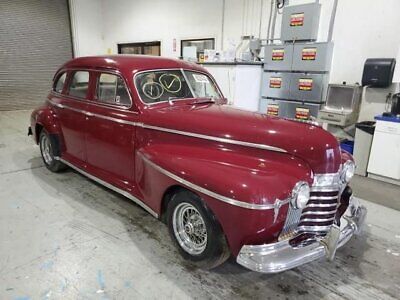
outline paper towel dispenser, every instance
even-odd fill
[[[393,77],[396,61],[394,58],[371,58],[366,60],[364,67],[362,79],[362,86],[379,87],[389,87],[392,83]]]

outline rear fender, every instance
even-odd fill
[[[200,195],[218,219],[228,240],[232,253],[237,254],[241,246],[245,243],[263,243],[276,240],[286,219],[288,203],[283,201],[288,199],[295,184],[299,181],[305,181],[312,184],[312,173],[308,165],[299,159],[291,155],[256,149],[245,149],[233,145],[229,147],[198,140],[191,142],[180,143],[175,140],[174,144],[168,143],[160,143],[147,145],[139,150],[136,157],[136,171],[138,187],[143,197],[152,209],[159,214],[163,214],[161,199],[170,186],[182,186]],[[275,203],[283,202],[283,207],[275,207]],[[226,201],[221,201],[219,195],[223,197]],[[253,208],[262,206],[263,209]],[[233,200],[234,205],[228,201]],[[236,205],[241,203],[245,205]]]
[[[33,111],[31,115],[31,126],[35,142],[38,144],[39,140],[40,130],[45,129],[50,135],[52,139],[53,137],[61,148],[62,142],[62,133],[60,124],[57,115],[51,106],[45,105],[38,108]]]

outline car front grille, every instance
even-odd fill
[[[339,191],[335,191],[331,192],[311,192],[310,199],[306,207],[302,211],[300,219],[298,224],[297,231],[299,233],[308,232],[315,233],[319,235],[325,235],[330,229],[335,219],[335,216],[339,202],[338,199],[339,195]]]
[[[294,238],[300,236],[307,237],[306,241],[311,239],[310,238],[322,237],[327,234],[335,220],[335,216],[339,205],[340,192],[338,187],[319,189],[312,186],[309,201],[304,209],[294,209],[290,204],[288,214],[284,227],[279,237],[279,240],[285,240]]]

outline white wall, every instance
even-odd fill
[[[106,53],[103,41],[103,15],[102,2],[97,0],[69,0],[70,5],[72,30],[74,53],[76,57],[80,56],[97,55]]]
[[[190,38],[200,38],[211,37],[217,39],[217,44],[221,35],[222,1],[208,0],[197,1],[179,0],[170,1],[160,0],[154,0],[150,1],[144,0],[120,0],[116,1],[103,1],[104,42],[105,48],[111,48],[113,53],[117,53],[117,43],[139,42],[146,41],[161,41],[161,56],[178,57],[180,54],[180,40]],[[176,39],[177,49],[173,52],[173,39]]]
[[[112,53],[117,53],[117,43],[161,40],[162,47],[161,51],[163,56],[176,57],[180,56],[180,39],[212,37],[216,38],[216,47],[221,49],[222,13],[222,0],[113,0],[70,0],[77,56],[107,53],[110,49]],[[377,1],[373,0],[339,0],[333,36],[335,47],[330,81],[336,83],[344,81],[351,83],[360,81],[364,60],[369,57],[396,57],[400,42],[398,31],[400,24],[398,13],[400,9],[400,0]],[[265,39],[271,0],[226,0],[223,48],[226,49],[239,42],[241,35],[252,34],[259,37],[260,10],[262,5],[262,26],[261,37]],[[320,0],[322,7],[319,36],[320,41],[326,41],[333,0]],[[278,15],[275,35],[279,38],[280,24],[280,16]],[[290,0],[291,4],[313,2],[310,0]],[[176,39],[176,51],[173,51],[173,39]]]
[[[128,42],[161,41],[161,55],[171,57],[180,57],[180,39],[212,37],[216,39],[216,48],[221,49],[222,30],[223,0],[81,0],[70,0],[71,6],[75,52],[76,56],[117,53],[117,44]],[[333,60],[330,78],[330,83],[340,83],[344,81],[351,83],[360,82],[364,61],[370,57],[396,57],[400,44],[400,35],[398,31],[400,24],[398,13],[400,9],[400,0],[377,1],[373,0],[339,0],[333,34],[334,47]],[[266,34],[271,0],[225,0],[223,35],[223,48],[226,50],[238,44],[242,35],[252,35],[266,39]],[[386,89],[367,92],[368,117],[384,109]],[[333,0],[320,0],[322,7],[320,22],[319,41],[326,41],[327,37]],[[275,36],[280,37],[280,15],[278,15],[276,26]],[[290,0],[290,4],[298,4],[312,2],[312,0]],[[173,39],[176,39],[176,51],[173,50]],[[259,27],[260,15],[262,19],[260,32]]]

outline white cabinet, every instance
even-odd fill
[[[239,108],[251,111],[258,111],[260,96],[262,69],[262,65],[259,63],[228,63],[221,62],[217,63],[206,63],[202,64],[213,76],[221,89],[224,95],[228,99],[228,103]]]
[[[400,123],[383,121],[378,120],[377,122],[373,140],[368,168],[368,173],[385,177],[397,180],[400,180]]]

